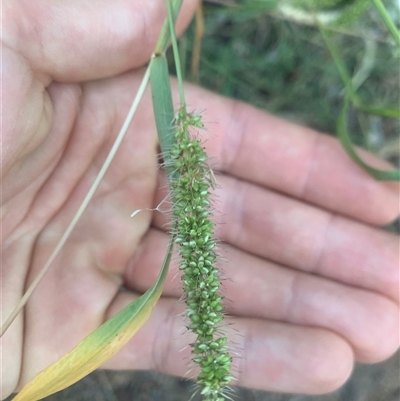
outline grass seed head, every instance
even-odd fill
[[[218,326],[223,319],[223,297],[219,295],[220,281],[217,268],[215,266],[216,261],[214,233],[214,223],[209,219],[212,214],[210,196],[214,181],[210,179],[212,172],[206,162],[207,155],[199,139],[193,137],[190,130],[194,128],[204,128],[200,116],[188,112],[182,107],[176,114],[175,118],[176,134],[175,132],[176,144],[171,150],[172,164],[179,174],[179,178],[172,183],[172,196],[175,202],[173,211],[176,222],[176,242],[179,246],[179,252],[181,259],[179,268],[182,272],[182,280],[187,308],[186,316],[189,320],[187,328],[196,334],[196,341],[191,344],[193,356],[192,360],[200,367],[197,383],[201,388],[201,394],[205,396],[205,401],[224,401],[224,389],[231,379],[230,372],[232,359],[227,350],[227,338],[219,333]]]

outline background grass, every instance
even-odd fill
[[[274,6],[275,1],[261,0],[251,7],[246,2],[240,7],[229,7],[207,3],[204,8],[205,26],[198,76],[190,73],[190,62],[195,31],[193,24],[182,41],[186,50],[186,77],[224,95],[240,99],[266,110],[325,132],[333,134],[336,130],[336,122],[344,96],[344,86],[318,29],[296,21],[296,16],[281,15]],[[399,52],[374,8],[372,6],[350,25],[330,28],[335,32],[333,38],[351,76],[359,75],[356,85],[360,99],[366,104],[380,106],[400,107],[399,82]],[[353,113],[350,123],[351,132],[356,143],[387,157],[389,152],[381,150],[392,140],[396,139],[400,128],[399,120],[382,118],[363,114],[359,118]],[[398,11],[394,0],[384,2],[395,19],[399,22]],[[393,151],[391,155],[394,160],[399,155]]]
[[[195,36],[195,25],[191,25],[181,41],[186,79],[190,80],[221,94],[240,99],[280,116],[334,135],[336,128],[336,122],[344,96],[342,81],[317,28],[300,22],[296,15],[281,14],[276,11],[277,1],[265,0],[239,1],[220,0],[217,4],[210,2],[204,4],[205,27],[198,74],[191,73],[191,61]],[[337,46],[351,76],[358,76],[359,96],[367,105],[400,107],[399,74],[399,53],[375,9],[371,6],[349,25],[337,27],[333,39]],[[126,400],[143,401],[189,401],[193,388],[192,382],[152,372],[106,372],[98,371],[72,387],[46,399],[50,401],[73,400],[122,401]],[[269,394],[250,390],[238,389],[234,396],[235,400],[256,401],[398,401],[400,397],[398,377],[399,367],[399,354],[386,362],[372,366],[358,365],[352,378],[343,388],[329,395],[315,397],[309,396]],[[364,114],[358,114],[353,111],[350,116],[349,125],[354,142],[399,165],[399,120]],[[399,3],[395,0],[388,0],[384,3],[395,22],[399,24]],[[322,11],[327,13],[344,11],[354,2],[341,0]],[[395,230],[399,228],[398,223],[390,227]],[[294,3],[281,1],[278,4]]]

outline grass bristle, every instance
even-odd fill
[[[179,246],[180,262],[179,268],[182,272],[182,282],[187,307],[186,314],[189,321],[187,326],[196,336],[196,340],[191,344],[192,350],[192,360],[200,367],[200,372],[197,378],[197,382],[206,401],[224,401],[224,389],[232,379],[230,373],[232,360],[227,347],[227,338],[220,332],[219,328],[224,317],[223,297],[220,293],[220,279],[216,263],[214,228],[215,223],[211,220],[212,210],[210,195],[213,184],[213,175],[207,161],[207,155],[199,139],[190,133],[190,129],[203,127],[200,116],[188,113],[183,106],[178,112],[175,119],[176,131],[176,144],[171,150],[173,166],[179,174],[179,178],[171,183],[172,195],[174,203],[173,212],[175,219],[176,242]]]

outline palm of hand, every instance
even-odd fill
[[[245,358],[237,360],[242,384],[261,388],[297,392],[318,392],[331,390],[347,378],[354,359],[373,362],[389,356],[397,347],[396,329],[398,313],[396,254],[397,238],[373,229],[363,224],[384,224],[396,215],[396,198],[392,187],[376,184],[348,162],[335,141],[195,88],[188,87],[189,104],[195,109],[209,108],[206,120],[220,122],[207,143],[210,153],[220,158],[221,186],[219,206],[229,224],[220,225],[221,253],[228,252],[229,264],[224,264],[228,307],[236,328],[244,335],[237,348]],[[97,172],[123,120],[142,72],[138,71],[112,77],[116,73],[138,65],[146,56],[143,51],[136,64],[124,56],[124,48],[135,39],[121,39],[121,47],[114,49],[116,62],[85,66],[85,56],[79,70],[66,60],[64,70],[50,58],[43,61],[43,71],[38,68],[38,58],[28,58],[23,50],[4,48],[4,71],[9,72],[3,94],[7,118],[3,122],[2,197],[3,235],[2,266],[3,316],[7,316],[23,292],[23,288],[36,275],[70,220]],[[83,337],[132,299],[135,294],[119,291],[121,283],[139,293],[153,284],[166,248],[167,237],[162,230],[164,217],[144,211],[131,220],[130,215],[136,209],[150,208],[164,197],[158,189],[157,144],[148,97],[141,107],[133,126],[90,206],[62,252],[28,304],[23,320],[21,316],[5,335],[2,352],[7,365],[3,388],[5,394],[65,353]],[[173,269],[165,287],[165,296],[148,323],[123,352],[109,362],[108,367],[129,368],[157,368],[173,374],[185,374],[187,362],[176,362],[177,351],[190,340],[184,337],[177,340],[183,320],[173,317],[183,308],[176,300],[180,293]],[[349,199],[360,202],[368,195],[370,204],[352,205]],[[76,82],[104,76],[111,77],[96,81]],[[355,222],[338,214],[360,220]],[[265,126],[274,133],[265,133]]]

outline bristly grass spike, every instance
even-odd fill
[[[186,316],[188,320],[186,326],[197,336],[192,344],[192,360],[200,369],[197,379],[197,383],[206,401],[223,401],[226,387],[231,380],[230,372],[232,359],[228,351],[226,336],[221,331],[224,316],[223,297],[220,292],[220,281],[219,272],[216,266],[216,241],[214,237],[214,228],[215,224],[212,220],[213,210],[210,198],[212,190],[216,187],[215,176],[207,162],[208,158],[196,131],[205,128],[200,115],[187,111],[174,26],[170,1],[168,1],[168,14],[180,96],[180,107],[174,114],[170,86],[165,83],[168,78],[167,64],[164,56],[153,59],[152,89],[160,85],[163,89],[163,102],[153,93],[153,103],[158,112],[166,112],[170,117],[169,121],[163,117],[156,118],[157,130],[162,132],[160,141],[171,194],[172,208],[172,233],[179,250],[182,285],[185,294],[184,299],[187,305]],[[164,100],[169,104],[163,104]]]
[[[212,214],[210,197],[211,193],[212,171],[206,162],[207,156],[199,139],[195,138],[189,130],[203,128],[201,117],[190,113],[182,106],[175,115],[176,139],[176,144],[171,150],[171,159],[173,167],[178,172],[177,179],[171,182],[171,193],[174,201],[173,212],[175,223],[176,238],[175,242],[179,245],[179,252],[181,259],[179,268],[182,272],[182,280],[187,308],[186,315],[189,320],[187,328],[196,334],[196,341],[191,344],[193,357],[192,361],[201,368],[196,382],[201,388],[201,394],[205,396],[205,400],[214,401],[223,400],[224,389],[232,378],[230,374],[232,358],[229,354],[227,346],[227,338],[220,332],[219,328],[224,316],[223,298],[220,294],[220,282],[219,273],[216,267],[215,241],[213,232],[215,223],[210,219]]]

